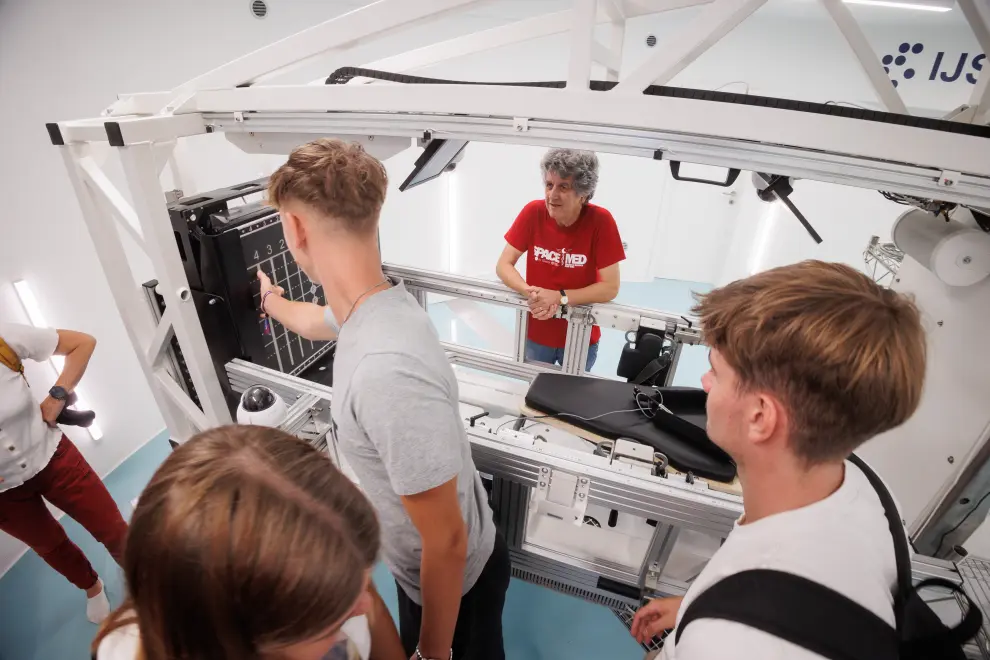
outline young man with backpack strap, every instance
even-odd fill
[[[732,658],[807,660],[834,659],[961,658],[960,644],[976,633],[980,620],[977,608],[956,630],[946,631],[910,587],[910,548],[896,506],[879,477],[851,453],[869,439],[906,421],[918,407],[925,375],[926,341],[917,307],[905,296],[881,287],[861,273],[845,265],[808,261],[759,273],[701,296],[696,308],[710,352],[711,370],[705,374],[709,437],[736,461],[743,492],[744,515],[683,598],[658,599],[642,607],[633,620],[632,633],[641,642],[672,628],[660,656],[664,660],[700,660]]]

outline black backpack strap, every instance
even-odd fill
[[[896,632],[885,621],[869,610],[841,594],[818,583],[790,573],[765,569],[754,569],[731,575],[712,585],[691,602],[676,628],[675,641],[677,645],[685,628],[695,619],[719,619],[737,622],[790,642],[831,660],[898,660],[898,646]]]
[[[847,460],[857,467],[865,475],[881,501],[892,537],[894,546],[897,576],[897,586],[894,596],[894,610],[897,630],[901,631],[903,627],[903,616],[905,599],[912,588],[912,574],[909,544],[904,526],[893,498],[879,477],[864,461],[852,453]]]

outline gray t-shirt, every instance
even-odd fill
[[[338,446],[378,513],[382,531],[383,559],[411,600],[421,605],[420,584],[421,538],[399,498],[430,490],[457,477],[458,499],[468,532],[468,549],[463,588],[465,593],[473,587],[494,549],[495,529],[486,493],[472,459],[470,446],[459,410],[458,383],[428,315],[401,283],[369,297],[340,329],[334,362],[332,412]]]

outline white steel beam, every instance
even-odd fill
[[[172,97],[171,92],[149,92],[141,93],[119,94],[117,100],[102,112],[103,116],[116,117],[130,115],[147,115],[156,113],[166,106]]]
[[[809,152],[843,154],[893,163],[904,163],[990,177],[990,150],[982,138],[876,122],[774,108],[681,98],[537,88],[445,85],[430,86],[429,93],[412,94],[403,85],[323,86],[303,86],[259,87],[199,92],[193,99],[191,111],[225,113],[251,110],[265,112],[322,112],[312,119],[332,119],[333,114],[324,111],[368,113],[365,123],[372,123],[379,112],[383,120],[400,119],[403,113],[513,118],[528,117],[531,127],[535,121],[563,122],[679,134],[684,142],[723,138],[738,141],[739,155],[758,149],[760,144],[782,145],[801,152],[806,161]],[[443,120],[438,116],[432,123],[439,124]]]
[[[207,133],[202,117],[194,114],[179,115],[167,114],[147,117],[132,117],[109,120],[105,122],[105,139],[113,146],[118,147],[135,144],[172,141],[179,137],[185,137]]]
[[[841,0],[821,0],[827,10],[854,53],[882,105],[887,111],[900,114],[910,114],[906,106],[884,70],[882,65],[846,4]]]
[[[609,27],[609,56],[613,66],[606,65],[607,69],[606,76],[606,81],[617,82],[621,69],[625,31],[626,26],[625,19],[621,19],[611,23]],[[609,1],[607,0],[600,0],[603,2]]]
[[[191,430],[183,416],[177,412],[172,404],[162,396],[150,364],[144,358],[144,341],[154,333],[153,319],[145,301],[141,296],[118,234],[111,218],[100,209],[91,189],[85,184],[85,176],[79,166],[79,162],[88,157],[85,145],[68,145],[59,148],[67,173],[80,205],[86,225],[105,276],[107,285],[124,325],[127,335],[138,357],[138,362],[155,397],[172,437],[179,441],[186,440]]]
[[[668,11],[705,4],[710,4],[714,0],[624,0],[623,5],[624,11],[626,19],[635,17]]]
[[[243,56],[183,84],[172,90],[173,99],[197,90],[233,88],[330,50],[349,46],[394,28],[400,27],[426,17],[434,17],[450,10],[468,6],[478,0],[420,0],[414,3],[407,0],[381,0],[314,26]]]
[[[686,28],[669,43],[664,45],[657,53],[613,89],[611,93],[627,95],[639,95],[652,84],[664,85],[766,2],[766,0],[717,0],[708,7]]]
[[[407,72],[444,61],[456,59],[465,55],[481,52],[524,41],[567,31],[570,27],[572,14],[570,11],[562,11],[542,15],[451,39],[372,62],[364,66],[368,68],[393,72]]]
[[[145,143],[120,148],[119,152],[141,228],[150,249],[148,253],[159,282],[159,293],[164,298],[166,307],[173,309],[172,324],[205,415],[214,426],[230,423],[231,417],[210,354],[187,281],[167,210],[163,191],[159,182],[153,144]]]
[[[588,89],[590,81],[597,7],[597,0],[573,0],[569,62],[566,89]]]
[[[980,46],[984,52],[990,55],[990,8],[985,1],[981,2],[974,0],[958,0],[959,6],[967,20]],[[971,94],[969,105],[974,108],[972,123],[990,123],[990,71],[988,71],[988,64],[985,60],[983,69]]]

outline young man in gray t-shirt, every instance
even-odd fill
[[[378,219],[388,182],[383,165],[356,145],[322,138],[296,149],[270,179],[269,200],[280,211],[287,245],[304,273],[324,287],[328,306],[284,300],[281,289],[260,271],[262,310],[290,330],[310,339],[338,339],[333,375],[332,417],[337,444],[377,511],[382,528],[383,559],[397,580],[402,643],[412,660],[504,659],[501,616],[511,568],[504,540],[496,532],[486,494],[475,467],[459,409],[458,384],[429,318],[401,283],[384,278],[378,247]]]

